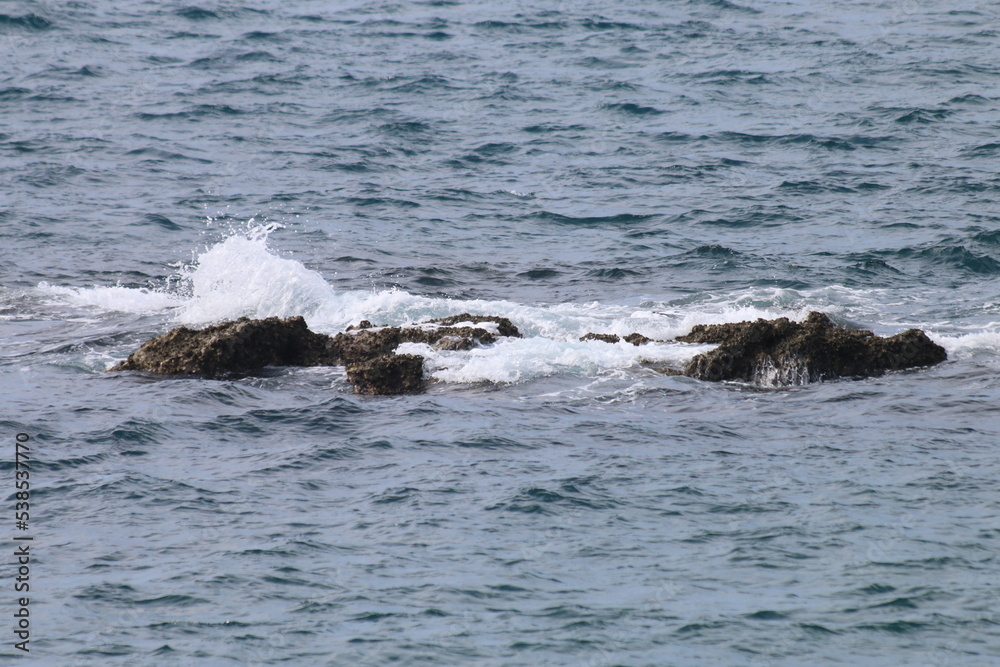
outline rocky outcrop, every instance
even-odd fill
[[[112,371],[134,370],[165,374],[193,374],[207,376],[218,376],[251,372],[267,366],[314,366],[334,364],[335,359],[331,354],[329,337],[308,330],[304,317],[281,318],[273,317],[257,320],[242,318],[198,330],[180,327],[148,341],[125,360],[113,367]]]
[[[147,342],[125,360],[113,367],[112,371],[141,371],[164,374],[188,374],[216,377],[254,372],[266,366],[300,366],[345,365],[348,377],[357,392],[365,394],[393,394],[417,392],[423,388],[423,357],[410,354],[396,355],[395,350],[404,342],[425,343],[444,350],[467,350],[479,345],[491,344],[504,336],[520,337],[520,333],[508,318],[465,313],[405,327],[377,326],[365,320],[332,337],[310,331],[302,317],[279,318],[275,317],[259,320],[243,318],[198,330],[180,327]],[[492,324],[488,329],[477,325]]]
[[[520,331],[506,318],[465,313],[402,327],[376,326],[366,320],[333,337],[309,331],[303,317],[252,319],[242,318],[197,330],[181,327],[148,341],[111,371],[131,370],[165,374],[191,374],[212,377],[250,373],[267,366],[300,366],[343,365],[357,394],[394,394],[419,392],[423,387],[423,356],[395,353],[401,343],[424,343],[442,350],[467,350],[475,346],[492,344],[503,337],[520,337]],[[787,385],[844,377],[867,377],[893,370],[936,364],[946,359],[946,352],[917,328],[883,339],[870,331],[835,326],[823,313],[813,312],[800,324],[786,318],[694,327],[690,334],[676,338],[680,342],[716,344],[717,348],[694,357],[682,371],[660,367],[661,372],[715,381],[736,380],[767,385]],[[624,336],[590,333],[580,339],[616,343],[623,341],[636,345],[659,342],[637,333]]]
[[[376,395],[390,395],[421,392],[423,388],[423,357],[412,354],[390,354],[347,365],[346,370],[348,377],[356,393]]]
[[[715,381],[738,380],[768,385],[791,385],[843,377],[857,378],[880,375],[888,371],[936,364],[946,359],[946,351],[927,337],[922,330],[911,329],[887,338],[878,337],[868,330],[838,327],[824,314],[812,311],[804,322],[797,323],[784,318],[727,324],[695,326],[691,333],[675,340],[682,342],[719,344],[715,350],[695,356],[687,365],[682,374],[699,379]]]

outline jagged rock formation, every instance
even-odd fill
[[[738,380],[774,385],[798,384],[841,377],[864,377],[880,375],[888,371],[936,364],[946,359],[946,351],[927,337],[922,330],[911,329],[888,338],[877,337],[871,331],[838,327],[824,314],[812,311],[803,323],[794,323],[785,318],[716,325],[697,325],[690,334],[675,339],[682,342],[719,344],[718,348],[693,358],[683,371],[684,375],[704,380]]]
[[[165,374],[194,374],[207,376],[246,373],[268,366],[307,366],[328,365],[335,362],[328,344],[330,337],[309,330],[303,317],[298,316],[286,318],[271,317],[261,320],[242,318],[197,330],[180,327],[148,341],[125,360],[113,367],[112,371],[134,370]]]
[[[394,394],[420,391],[423,386],[423,357],[409,354],[395,355],[396,347],[405,342],[427,343],[440,349],[466,350],[479,345],[495,343],[501,336],[521,337],[519,331],[507,318],[464,313],[407,327],[376,327],[366,320],[333,337],[310,331],[302,317],[251,319],[243,318],[197,330],[180,327],[148,341],[124,361],[113,367],[112,371],[133,370],[164,374],[191,374],[213,377],[254,372],[266,366],[296,366],[345,365],[349,379],[357,392],[367,394]],[[478,326],[452,326],[463,323],[476,324],[492,323],[499,334]]]

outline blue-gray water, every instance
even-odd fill
[[[1000,661],[1000,175],[1000,10],[994,2],[710,0],[659,2],[344,2],[5,2],[0,8],[0,428],[8,454],[19,430],[33,436],[31,662],[52,665],[994,665]],[[509,316],[527,337],[471,353],[429,353],[425,396],[355,397],[341,369],[275,369],[231,382],[103,372],[154,334],[234,317],[303,314],[313,329],[331,333],[363,318],[391,324],[466,311]],[[870,379],[781,388],[711,384],[657,374],[638,363],[643,355],[679,365],[698,350],[678,343],[643,347],[576,341],[587,330],[671,338],[698,323],[803,315],[812,309],[884,335],[921,326],[950,353],[943,365]],[[15,537],[12,456],[3,456],[6,539]],[[0,604],[11,626],[14,566],[6,558]],[[0,631],[0,662],[20,660],[10,629]]]

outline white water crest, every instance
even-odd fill
[[[990,328],[982,331],[965,334],[940,334],[931,332],[927,333],[933,341],[944,347],[950,358],[969,358],[981,355],[995,356],[1000,354],[1000,323],[991,323]]]
[[[52,285],[44,281],[36,286],[40,293],[46,297],[78,308],[99,309],[103,311],[141,314],[152,313],[181,306],[184,300],[170,293],[147,288],[133,288],[121,286],[81,288]]]

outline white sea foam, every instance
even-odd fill
[[[713,346],[658,343],[637,346],[623,342],[612,344],[596,341],[569,341],[540,337],[502,339],[493,345],[460,352],[435,350],[426,344],[406,343],[400,346],[398,352],[418,354],[425,357],[425,366],[431,377],[446,382],[469,383],[476,382],[515,383],[558,373],[570,373],[587,375],[638,366],[642,360],[680,366],[696,354],[712,348]]]
[[[144,288],[131,288],[122,286],[104,287],[80,288],[51,285],[46,282],[40,282],[37,289],[43,294],[56,300],[76,307],[97,308],[102,310],[142,314],[160,311],[181,306],[185,302],[172,294]]]
[[[995,355],[1000,354],[1000,331],[996,331],[997,323],[991,323],[992,330],[985,330],[973,333],[955,335],[941,334],[929,332],[929,337],[935,342],[944,347],[950,358],[968,358],[983,354]]]

